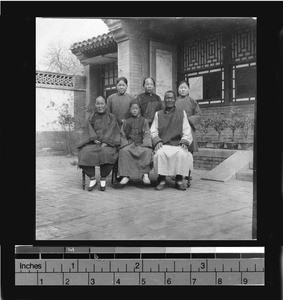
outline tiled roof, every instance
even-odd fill
[[[85,40],[81,42],[75,43],[72,45],[70,50],[74,51],[75,50],[79,50],[84,51],[94,49],[92,50],[98,49],[102,47],[113,45],[116,45],[116,42],[113,37],[112,34],[108,33],[106,34],[100,35],[96,37],[90,38],[92,39]]]

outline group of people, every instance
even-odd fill
[[[189,96],[189,84],[183,80],[178,87],[179,97],[171,90],[165,93],[163,102],[159,96],[154,93],[155,82],[152,77],[145,78],[143,82],[144,92],[135,97],[127,93],[128,83],[126,77],[118,77],[117,82],[117,93],[110,95],[107,100],[100,96],[95,100],[95,111],[84,128],[78,148],[78,166],[83,169],[86,175],[90,178],[88,190],[92,191],[98,185],[95,174],[95,167],[100,165],[100,191],[106,191],[106,178],[110,173],[114,164],[118,161],[118,172],[119,180],[113,187],[122,189],[131,179],[136,180],[142,178],[144,184],[151,184],[149,174],[153,167],[158,175],[156,190],[163,190],[166,186],[166,177],[169,176],[175,179],[175,188],[179,190],[187,190],[182,178],[188,177],[193,167],[193,152],[198,150],[195,135],[195,127],[200,120],[200,109],[197,102]]]

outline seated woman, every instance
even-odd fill
[[[100,182],[100,190],[105,192],[106,186],[106,177],[110,174],[113,165],[116,161],[118,156],[118,147],[120,143],[120,130],[115,116],[107,111],[106,100],[100,96],[95,100],[95,112],[91,118],[87,123],[83,132],[81,140],[78,146],[78,166],[83,169],[86,174],[90,179],[88,191],[92,191],[96,187],[97,183],[95,177],[95,166],[100,166],[100,173],[101,177]]]
[[[130,102],[130,108],[129,113],[130,117],[125,120],[121,128],[121,149],[119,150],[118,167],[118,172],[122,179],[119,183],[115,185],[115,188],[125,187],[123,186],[128,183],[129,179],[136,179],[143,177],[144,184],[150,184],[150,182],[148,174],[152,168],[152,142],[148,122],[145,118],[140,115],[141,110],[138,99]]]
[[[167,91],[164,98],[165,108],[155,113],[155,117],[150,130],[153,140],[153,144],[155,148],[155,154],[153,160],[155,169],[159,176],[158,179],[159,184],[156,186],[156,190],[163,190],[166,186],[166,176],[175,176],[175,188],[181,190],[187,190],[182,181],[184,176],[187,176],[193,168],[193,156],[188,150],[188,148],[192,142],[192,138],[191,129],[187,118],[186,111],[175,108],[176,96],[173,91]]]

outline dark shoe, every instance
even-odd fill
[[[186,190],[186,188],[183,183],[177,183],[176,181],[175,186],[175,188],[179,190]]]
[[[88,191],[93,191],[91,190],[95,189],[96,185],[97,187],[97,181],[96,184],[91,187],[88,187]]]
[[[114,185],[114,189],[120,189],[124,187],[125,185],[126,184],[117,183]]]
[[[106,184],[104,187],[100,186],[100,191],[105,191],[106,189]]]
[[[116,177],[115,181],[118,182],[120,182],[121,181],[123,177],[121,175],[120,177]]]
[[[159,183],[156,187],[155,189],[158,190],[164,190],[166,187],[166,183]]]

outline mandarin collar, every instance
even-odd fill
[[[176,108],[176,106],[174,106],[172,110],[168,111],[167,111],[165,107],[164,109],[164,113],[167,114],[174,112]]]

